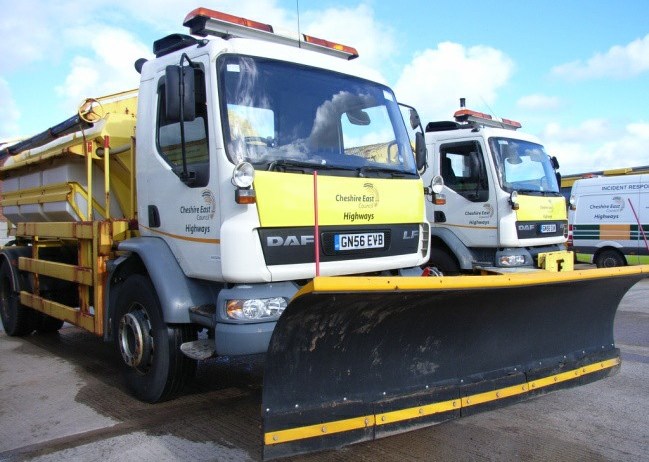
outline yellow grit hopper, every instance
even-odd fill
[[[137,91],[133,90],[86,100],[79,108],[77,115],[22,143],[18,143],[12,147],[18,154],[9,157],[0,171],[0,177],[3,181],[3,197],[0,203],[8,220],[13,223],[30,222],[69,222],[111,218],[119,219],[132,218],[136,207],[134,189],[133,143],[135,132],[137,101]]]

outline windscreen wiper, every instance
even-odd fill
[[[379,177],[381,174],[388,175],[392,177],[402,178],[412,176],[416,176],[416,173],[407,172],[399,170],[395,170],[390,168],[378,166],[364,166],[357,169],[359,177],[366,177],[368,173],[377,173]]]
[[[545,191],[533,189],[526,189],[512,188],[514,189],[519,193],[523,193],[535,195],[540,195],[544,196],[548,195],[557,196],[557,197],[562,195],[557,191]]]
[[[320,164],[311,162],[307,162],[293,159],[277,159],[268,163],[267,170],[270,171],[277,171],[296,170],[304,172],[307,168],[309,171],[318,170],[345,169],[342,167],[333,166],[326,164]]]

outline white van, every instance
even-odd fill
[[[599,267],[608,267],[649,263],[649,174],[636,175],[588,178],[575,181],[570,197],[568,246],[575,252],[577,261],[595,264]]]

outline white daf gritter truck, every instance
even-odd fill
[[[539,145],[508,130],[489,132],[479,126],[418,134],[413,148],[393,91],[351,61],[359,55],[354,48],[303,34],[295,37],[278,36],[271,25],[200,7],[190,12],[184,22],[191,35],[172,34],[153,43],[155,58],[134,63],[141,80],[138,89],[86,100],[75,114],[59,124],[1,150],[3,193],[0,203],[13,228],[12,243],[0,249],[0,314],[7,336],[56,333],[66,321],[112,343],[122,362],[125,385],[137,398],[152,403],[175,397],[192,375],[198,362],[217,355],[265,355],[261,418],[264,459],[343,446],[445,421],[561,388],[580,385],[616,373],[621,363],[613,337],[614,312],[627,289],[649,273],[647,266],[585,271],[557,271],[550,268],[523,274],[444,277],[421,277],[430,259],[430,226],[465,217],[480,223],[454,227],[476,242],[468,247],[521,246],[540,259],[563,238],[565,220],[551,164]],[[426,147],[450,161],[463,185],[444,178],[447,202],[426,215],[424,183],[419,175],[426,163]],[[535,176],[518,174],[514,154],[523,165],[537,168]],[[469,255],[457,261],[462,269],[471,267]],[[430,174],[443,175],[430,157]]]

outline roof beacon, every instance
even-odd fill
[[[293,37],[277,34],[271,25],[228,14],[205,8],[198,8],[191,11],[185,18],[183,25],[187,26],[192,34],[202,36],[212,35],[226,39],[234,37],[259,39],[319,52],[348,60],[354,59],[359,56],[355,48],[303,34]]]
[[[457,122],[466,122],[484,126],[514,130],[518,129],[522,127],[521,123],[510,119],[492,117],[491,115],[467,109],[464,106],[465,99],[461,97],[460,102],[461,108],[454,113],[454,117]]]

